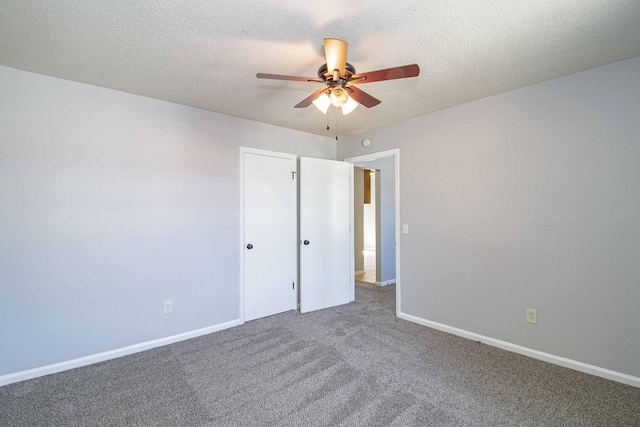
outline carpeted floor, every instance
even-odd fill
[[[183,425],[268,426],[272,425],[299,426],[319,425],[328,426],[432,426],[640,426],[640,389],[627,386],[542,362],[400,320],[394,316],[394,286],[379,288],[373,285],[358,284],[356,303],[307,314],[290,312],[257,320],[235,328],[129,356],[0,388],[0,426],[66,426],[115,425],[174,426]]]

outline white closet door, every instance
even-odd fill
[[[297,298],[294,282],[296,282],[296,201],[296,183],[295,176],[292,172],[296,171],[296,156],[284,155],[280,157],[278,153],[260,154],[241,152],[244,157],[244,240],[243,244],[244,264],[244,314],[245,322],[296,308]]]
[[[353,165],[350,163],[302,157],[300,162],[300,308],[302,313],[348,303],[353,300],[353,256],[351,226],[352,185]]]

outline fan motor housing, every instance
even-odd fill
[[[325,62],[318,70],[318,77],[324,81],[333,83],[332,86],[336,85],[342,85],[352,77],[356,72],[355,68],[352,64],[348,63],[345,64],[345,76],[340,78],[339,82],[333,81],[333,73],[328,71],[327,65]],[[344,83],[341,84],[340,81]]]

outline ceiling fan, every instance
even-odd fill
[[[326,114],[328,106],[341,107],[343,115],[350,114],[360,103],[368,108],[378,105],[381,101],[359,89],[356,85],[381,81],[399,79],[418,76],[420,71],[419,66],[414,64],[357,74],[354,66],[346,62],[348,43],[343,40],[324,38],[324,47],[326,62],[318,70],[318,78],[312,78],[262,73],[257,73],[256,78],[321,83],[325,85],[293,107],[296,108],[305,108],[312,104]]]

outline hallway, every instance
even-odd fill
[[[356,280],[362,282],[374,284],[376,283],[376,252],[369,250],[363,250],[364,258],[364,274],[356,275]]]

